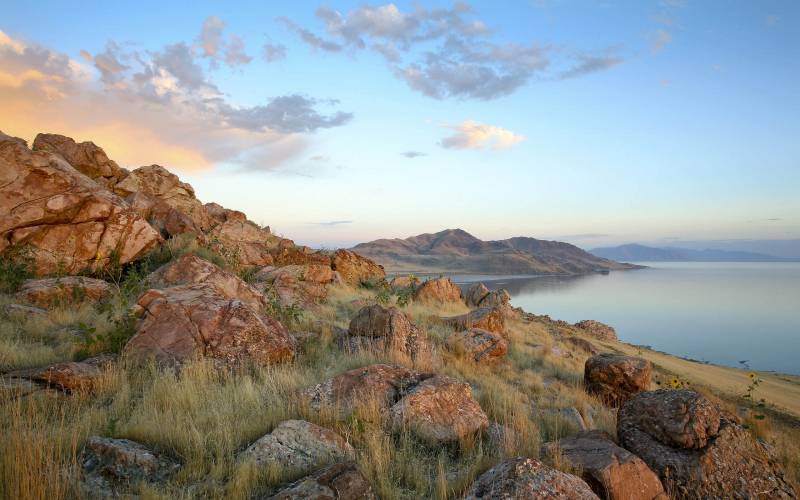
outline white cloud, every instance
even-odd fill
[[[449,125],[445,127],[455,130],[454,134],[443,139],[440,143],[443,148],[480,150],[488,148],[496,150],[500,150],[509,148],[524,141],[526,138],[507,129],[496,126],[484,124],[471,120],[467,120],[458,125]]]
[[[672,34],[668,31],[664,29],[657,29],[651,36],[651,48],[654,53],[660,52],[667,45],[672,42]]]

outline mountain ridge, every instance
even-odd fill
[[[611,247],[602,247],[589,250],[591,254],[603,258],[616,260],[637,261],[682,262],[787,262],[797,261],[799,259],[792,259],[754,252],[707,249],[699,250],[675,247],[652,247],[633,243]]]

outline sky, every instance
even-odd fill
[[[301,243],[327,248],[460,227],[485,240],[525,236],[568,241],[587,248],[637,241],[679,246],[682,240],[800,240],[800,1],[782,0],[712,2],[695,0],[619,1],[400,2],[396,3],[332,2],[139,2],[122,7],[115,2],[27,2],[6,0],[0,15],[0,131],[32,141],[38,132],[58,133],[98,144],[124,168],[160,163],[193,185],[199,198],[246,212],[249,218]]]

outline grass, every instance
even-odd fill
[[[507,359],[491,366],[480,365],[447,348],[446,339],[451,331],[434,318],[467,312],[463,306],[408,305],[401,308],[430,336],[434,350],[428,358],[413,361],[402,356],[376,352],[342,353],[332,343],[334,327],[345,328],[360,306],[378,301],[376,290],[331,286],[327,302],[297,318],[294,330],[312,332],[295,363],[269,367],[243,366],[234,371],[220,371],[201,359],[176,372],[124,359],[107,370],[92,392],[67,395],[41,391],[27,397],[0,402],[0,498],[73,498],[78,494],[79,452],[86,437],[93,434],[135,440],[179,460],[184,466],[168,483],[156,486],[140,485],[137,492],[144,498],[249,498],[272,490],[297,476],[296,472],[275,467],[259,469],[236,461],[238,452],[288,418],[302,418],[330,428],[344,436],[356,449],[356,462],[382,499],[459,498],[478,475],[507,456],[539,456],[541,446],[574,430],[558,413],[543,414],[535,409],[576,408],[584,417],[591,416],[596,427],[615,434],[615,414],[581,389],[585,355],[560,344],[544,321],[509,321],[506,328],[510,343]],[[388,432],[389,424],[376,405],[367,402],[349,418],[340,418],[336,409],[311,410],[298,396],[299,391],[345,370],[378,362],[397,363],[422,371],[442,373],[471,383],[476,399],[500,433],[488,433],[460,447],[430,447],[406,431]],[[91,353],[69,330],[80,325],[104,336],[112,336],[142,285],[133,282],[163,259],[205,250],[190,243],[173,242],[146,265],[116,275],[114,298],[98,308],[87,305],[70,309],[52,309],[44,318],[0,318],[0,369],[6,370],[46,364]],[[770,416],[751,425],[755,435],[775,444],[778,456],[796,485],[800,466],[800,430],[789,420]],[[562,470],[570,470],[556,455],[542,458]],[[397,296],[390,296],[387,303],[396,306]],[[107,345],[92,345],[92,349],[105,349]],[[0,305],[12,299],[0,296]]]

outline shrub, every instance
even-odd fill
[[[24,280],[33,277],[33,259],[31,258],[28,250],[24,248],[16,248],[6,251],[0,258],[0,292],[9,294],[14,293],[19,289]]]

